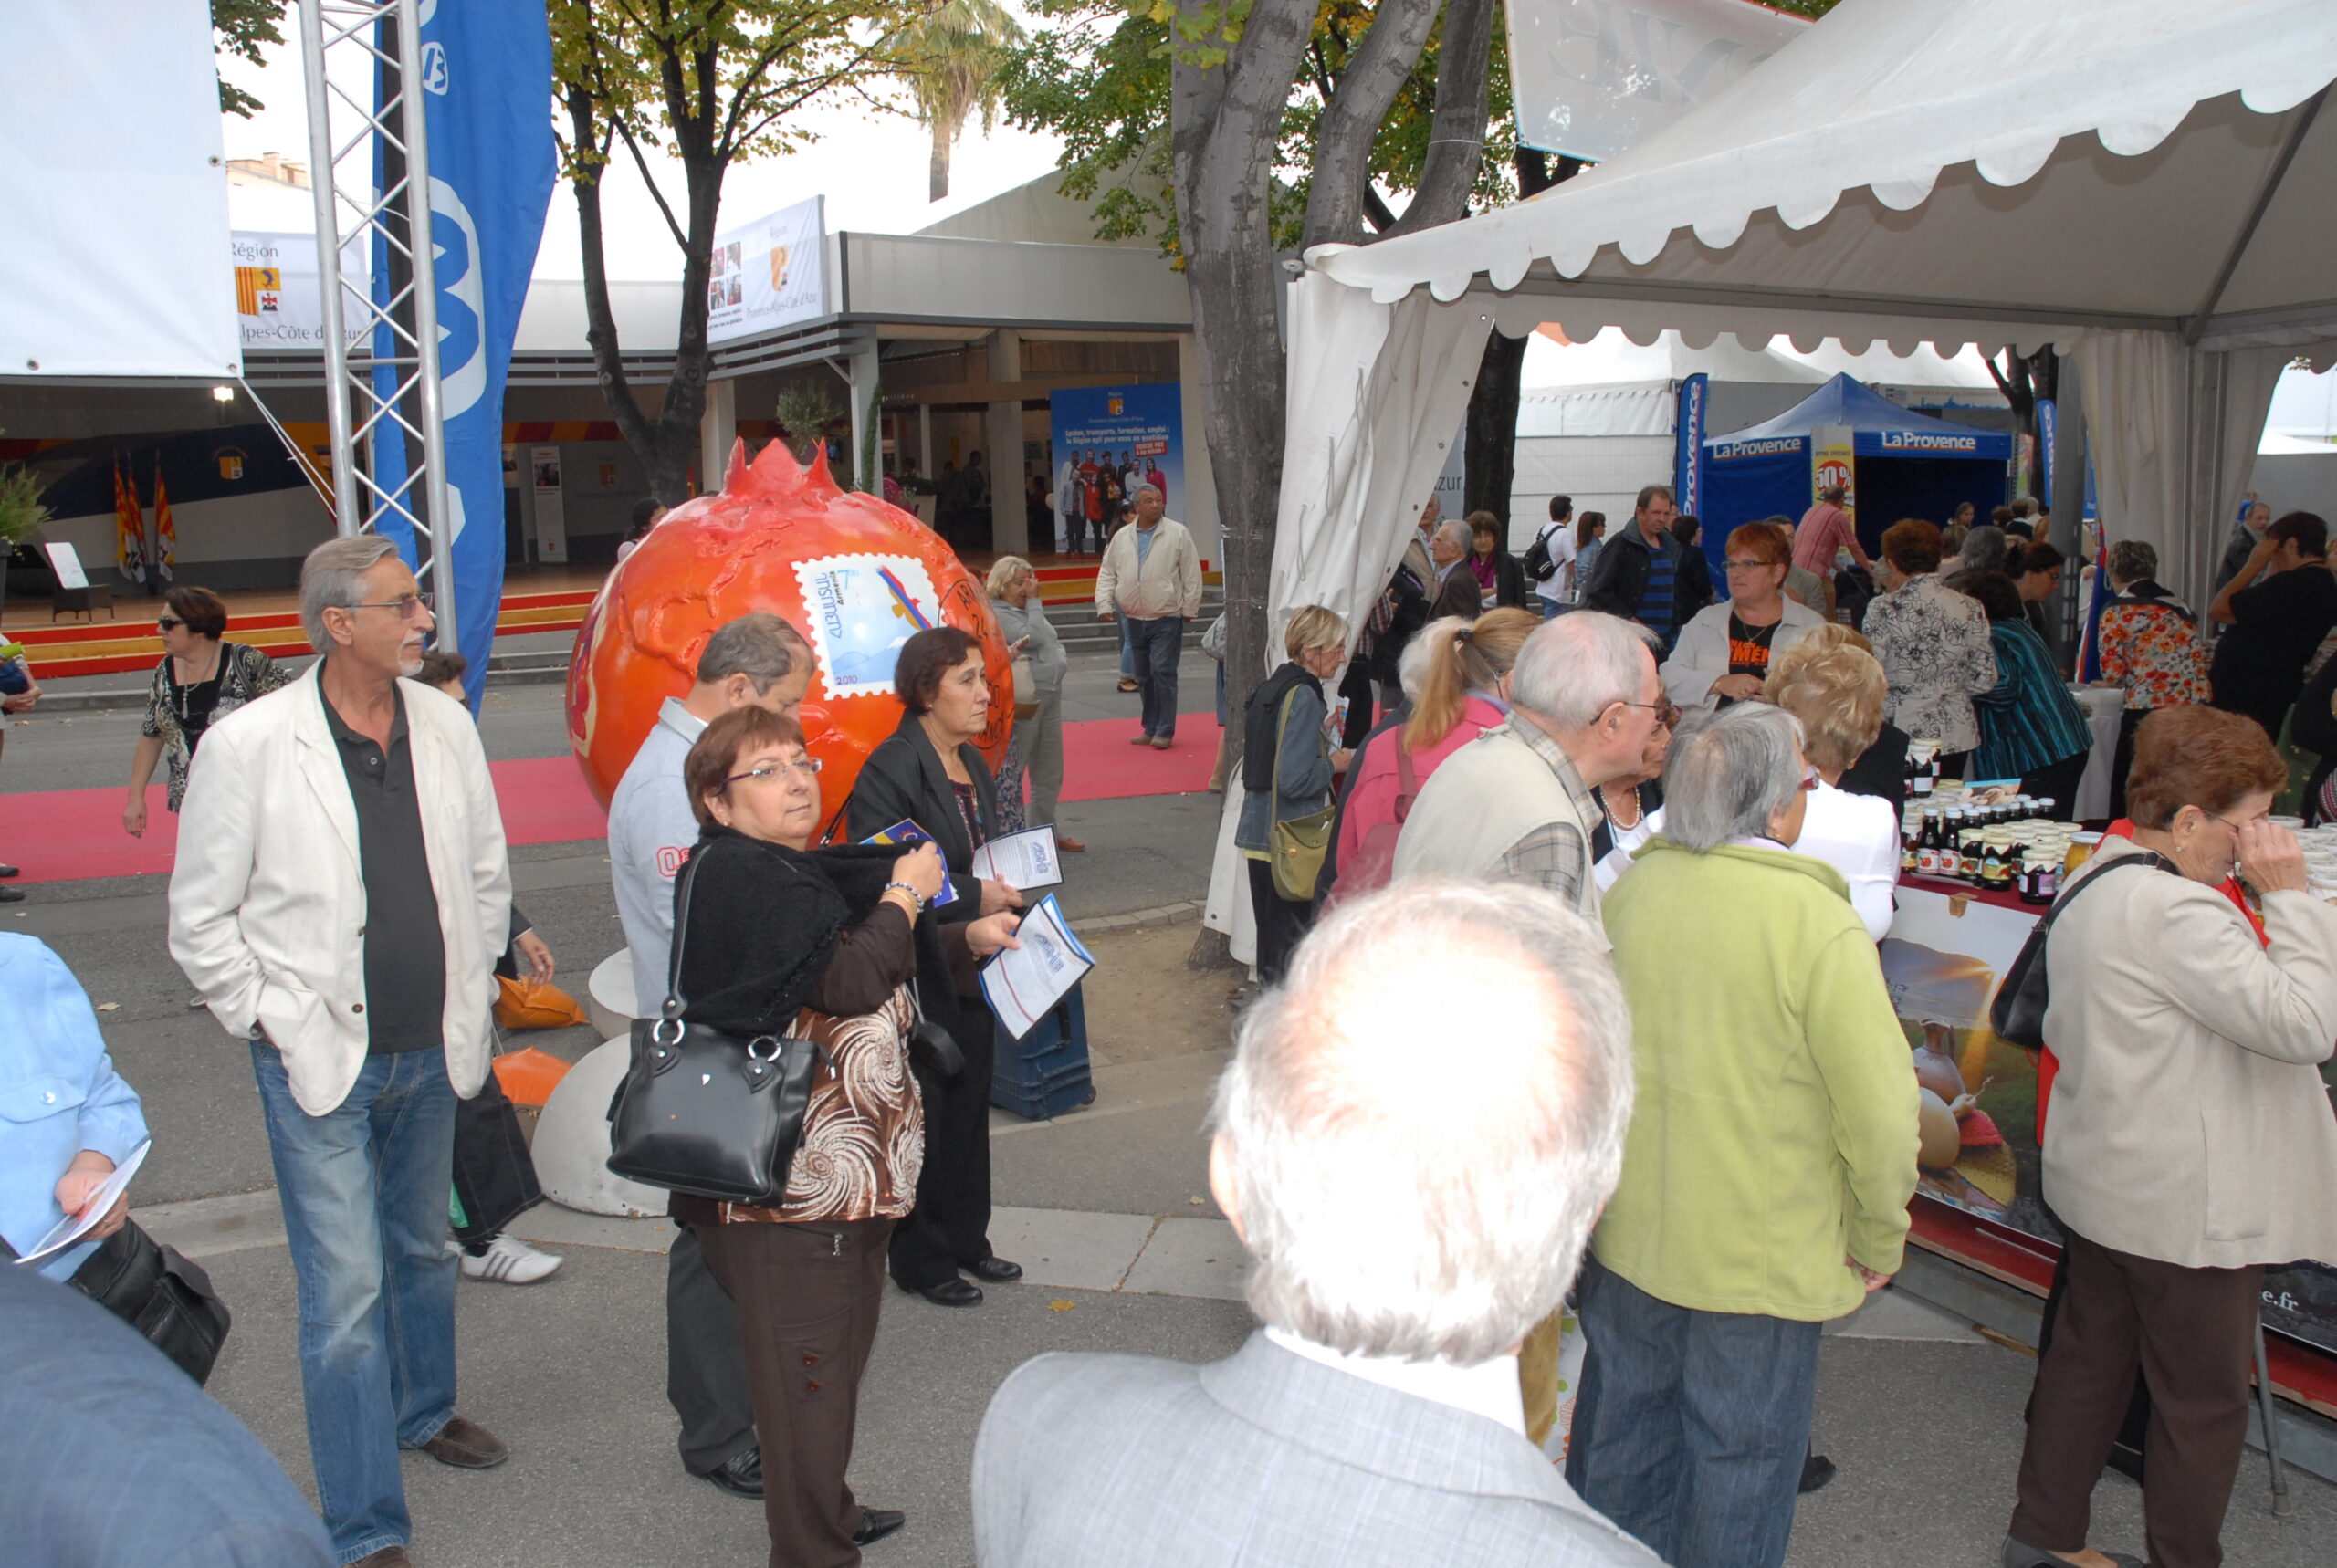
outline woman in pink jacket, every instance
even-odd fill
[[[1389,880],[1397,834],[1412,797],[1441,761],[1458,747],[1506,718],[1509,671],[1527,637],[1542,622],[1537,614],[1514,607],[1488,611],[1473,622],[1450,616],[1428,623],[1407,648],[1403,663],[1408,715],[1368,737],[1350,768],[1334,852],[1336,877],[1331,900],[1355,897],[1386,884]]]

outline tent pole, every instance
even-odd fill
[[[2197,311],[2185,321],[2183,339],[2186,347],[2196,346],[2278,191],[2294,158],[2329,94],[2326,86],[2305,101],[2270,167],[2248,215],[2239,229]]]

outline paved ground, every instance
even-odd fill
[[[891,1293],[864,1402],[854,1482],[870,1502],[909,1510],[910,1529],[870,1553],[878,1566],[956,1568],[972,1560],[965,1477],[981,1411],[994,1387],[1021,1360],[1047,1350],[1113,1349],[1203,1360],[1228,1353],[1250,1331],[1230,1231],[1207,1199],[1200,1125],[1229,1030],[1231,972],[1185,969],[1190,922],[1098,935],[1090,1011],[1099,1099],[1092,1108],[1048,1124],[994,1118],[998,1244],[1032,1276],[964,1313]],[[521,1224],[569,1259],[555,1279],[529,1290],[465,1284],[459,1296],[462,1407],[514,1443],[511,1465],[485,1476],[452,1471],[409,1455],[406,1472],[424,1568],[549,1564],[577,1568],[761,1562],[760,1512],[680,1473],[663,1392],[661,1223],[592,1219],[545,1207]],[[45,937],[71,963],[96,1001],[116,1061],[144,1095],[158,1144],[136,1192],[148,1222],[203,1253],[237,1322],[212,1389],[307,1486],[291,1287],[247,1060],[207,1019],[185,1009],[185,985],[163,954],[161,877],[46,885],[0,920]],[[1798,1568],[1993,1563],[2008,1504],[2032,1361],[1895,1291],[1829,1337],[1821,1359],[1818,1445],[1842,1464],[1843,1478],[1802,1506],[1790,1562]],[[1093,802],[1065,810],[1066,827],[1095,847],[1073,862],[1064,902],[1075,923],[1199,898],[1216,817],[1215,797]],[[515,857],[520,896],[573,978],[619,945],[600,844],[537,845]],[[2296,1519],[2278,1524],[2266,1513],[2260,1458],[2250,1456],[2226,1534],[2233,1563],[2317,1568],[2337,1559],[2337,1489],[2295,1477]],[[109,785],[126,770],[129,729],[78,720],[15,732],[0,791]],[[559,751],[556,686],[498,688],[487,732],[498,756]],[[2101,1542],[2139,1549],[2138,1493],[2113,1479],[2098,1494]],[[1106,668],[1075,675],[1074,718],[1126,712]],[[595,1041],[579,1029],[531,1040],[573,1058]],[[1206,706],[1208,665],[1188,659],[1187,709]]]

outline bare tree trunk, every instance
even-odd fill
[[[948,195],[953,131],[938,120],[933,124],[928,183],[928,201],[935,204],[943,200]]]
[[[1326,243],[1357,243],[1363,238],[1363,222],[1371,198],[1369,158],[1373,139],[1418,60],[1437,14],[1436,0],[1381,0],[1368,35],[1336,83],[1317,82],[1328,100],[1315,129],[1316,141],[1303,247]],[[1393,225],[1391,218],[1373,225],[1382,230]]]
[[[1463,217],[1481,165],[1487,113],[1490,49],[1496,0],[1448,0],[1439,57],[1437,90],[1429,146],[1418,189],[1403,215],[1388,234],[1406,234]]]

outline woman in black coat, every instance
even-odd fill
[[[907,710],[898,727],[865,762],[846,809],[848,836],[857,842],[908,819],[933,840],[941,854],[955,898],[934,912],[946,924],[1021,908],[1022,897],[1011,886],[971,875],[972,853],[997,832],[995,783],[973,740],[986,728],[990,698],[980,643],[964,631],[944,625],[909,637],[896,663],[896,691]],[[888,1250],[891,1273],[898,1286],[944,1306],[973,1306],[983,1299],[980,1288],[960,1277],[961,1270],[990,1283],[1020,1279],[1021,1267],[993,1255],[987,1234],[991,1207],[988,1113],[995,1040],[995,1020],[981,998],[959,988],[955,1040],[966,1065],[956,1078],[927,1083],[926,1158],[913,1212],[895,1228]]]

